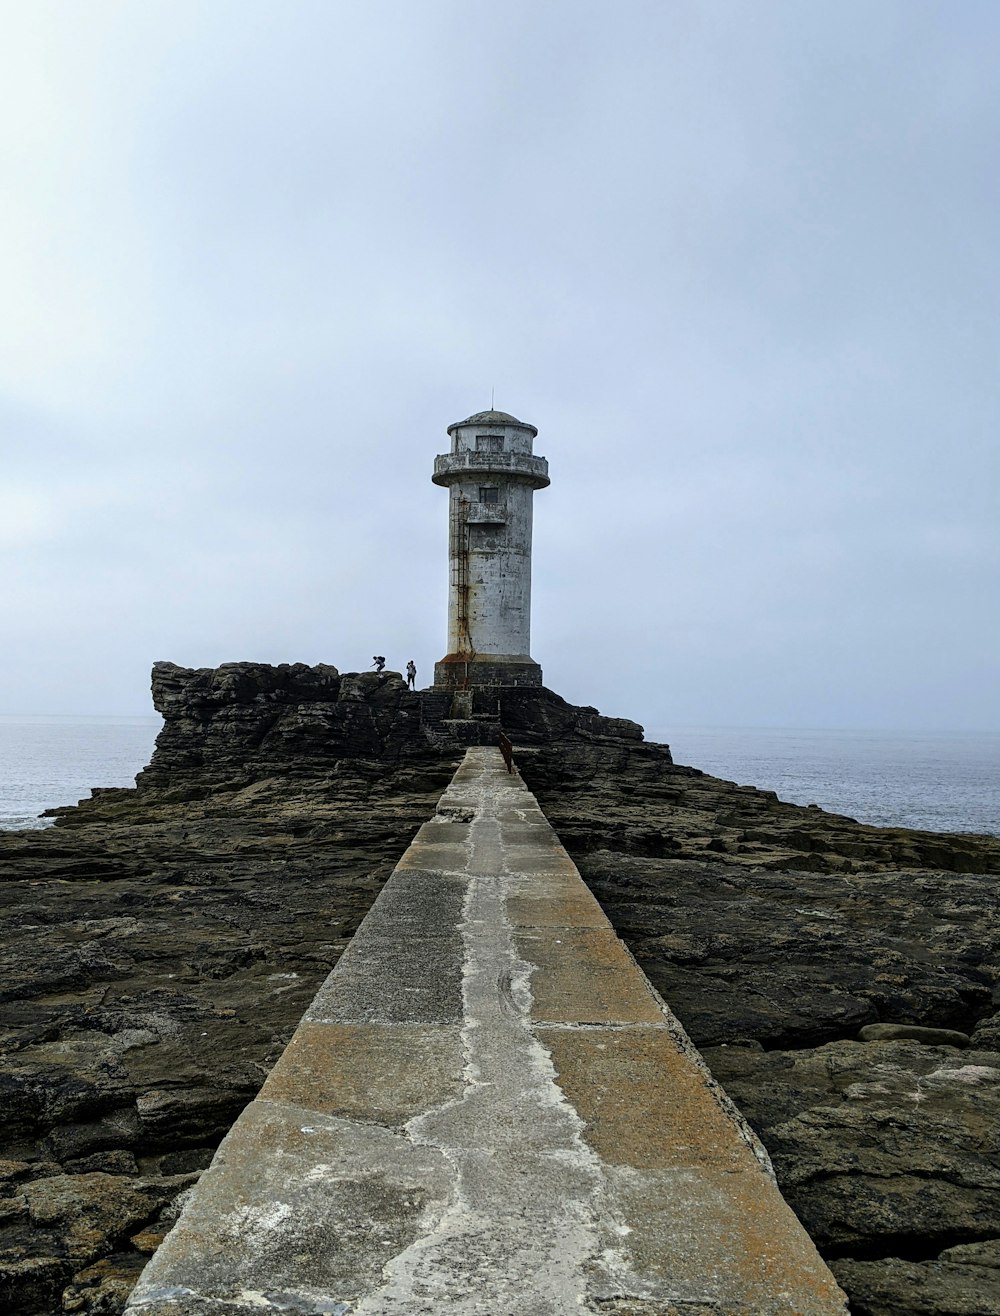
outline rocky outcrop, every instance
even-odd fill
[[[310,776],[341,761],[363,759],[394,764],[403,759],[427,758],[434,749],[421,733],[421,698],[409,690],[397,672],[340,674],[333,665],[286,664],[276,667],[253,663],[230,663],[215,669],[190,670],[159,661],[152,672],[152,701],[165,720],[151,763],[136,780],[139,791],[195,793],[274,776]]]
[[[979,876],[899,869],[831,874],[682,859],[662,860],[604,849],[576,855],[582,873],[648,974],[701,1047],[750,1039],[769,1048],[796,1047],[858,1036],[861,1029],[881,1022],[924,1026],[938,1042],[954,1042],[958,1036],[995,1039],[994,997],[1000,954],[1000,928],[990,883]]]
[[[240,1110],[254,1094],[414,832],[431,812],[461,754],[433,747],[421,730],[419,701],[393,674],[340,676],[335,669],[237,664],[198,673],[159,663],[154,672],[154,700],[166,720],[152,761],[134,790],[103,790],[77,808],[55,810],[57,825],[49,830],[0,834],[2,1057],[0,1061],[0,1309],[24,1316],[62,1312],[117,1313],[191,1184]]]
[[[849,1295],[855,1316],[996,1316],[1000,1311],[1000,1162],[996,1133],[1000,1111],[1000,839],[880,829],[778,801],[773,794],[733,785],[658,759],[655,746],[552,745],[518,757],[522,772],[616,928],[769,1150],[783,1191]]]
[[[153,759],[132,790],[100,791],[41,832],[0,834],[0,895],[4,932],[0,1077],[0,1308],[28,1316],[67,1311],[113,1316],[223,1132],[257,1088],[416,829],[430,814],[467,744],[490,739],[501,722],[515,742],[519,767],[618,930],[771,1150],[783,1189],[863,1314],[999,1312],[995,1241],[1000,1235],[995,1136],[999,1036],[997,884],[1000,840],[873,829],[672,764],[668,748],[645,743],[638,725],[572,706],[548,691],[508,690],[465,701],[407,690],[398,674],[341,674],[329,666],[234,664],[198,672],[158,663],[153,697],[165,720]],[[856,1040],[874,1024],[952,1030],[935,1034]]]
[[[892,868],[981,873],[1000,871],[1000,838],[867,826],[847,817],[780,801],[775,793],[714,778],[692,767],[674,765],[667,747],[642,741],[640,728],[625,722],[626,734],[588,737],[581,730],[549,737],[533,728],[550,716],[544,703],[525,733],[510,732],[529,752],[518,759],[536,794],[543,795],[565,845],[575,852],[606,848],[635,855],[717,862],[731,867],[833,874],[880,871]],[[599,719],[603,725],[615,725],[614,719]]]

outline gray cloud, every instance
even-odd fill
[[[0,217],[0,418],[4,676],[0,711],[143,711],[150,661],[322,660],[357,668],[377,650],[428,675],[445,644],[445,498],[428,480],[446,425],[490,401],[536,423],[554,484],[536,499],[534,654],[559,692],[667,733],[672,723],[1000,727],[997,598],[998,93],[992,65],[1000,14],[992,4],[727,2],[507,4],[169,3],[65,5],[4,5],[0,143],[10,187]]]

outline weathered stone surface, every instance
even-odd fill
[[[772,1048],[857,1036],[860,1028],[884,1018],[919,1026],[951,1029],[969,1035],[993,1017],[1000,935],[995,886],[980,876],[874,866],[851,874],[813,873],[720,862],[715,854],[699,862],[686,858],[652,858],[604,849],[576,854],[582,873],[641,964],[702,1045],[753,1038]]]
[[[506,691],[501,700],[502,720],[519,748],[518,765],[531,782],[563,843],[573,855],[600,850],[661,859],[694,859],[740,870],[745,868],[833,875],[907,869],[973,874],[1000,870],[1000,838],[873,827],[814,808],[783,803],[774,793],[710,777],[695,768],[673,764],[668,747],[643,742],[641,727],[567,705],[549,692],[533,700],[530,692]]]
[[[334,668],[267,668],[248,663],[196,674],[161,663],[154,672],[154,696],[166,719],[155,758],[136,791],[103,791],[77,809],[57,811],[57,826],[47,831],[0,834],[0,893],[2,928],[0,991],[0,1308],[26,1316],[62,1311],[118,1313],[157,1237],[160,1195],[174,1196],[207,1164],[218,1141],[254,1094],[417,827],[427,818],[461,754],[434,746],[421,729],[419,703],[391,674],[339,678]],[[153,1193],[142,1219],[110,1210],[110,1198],[143,1203]],[[104,1211],[92,1186],[115,1184]]]
[[[540,735],[531,754],[518,756],[522,771],[615,927],[682,1022],[771,1154],[780,1186],[849,1294],[855,1316],[996,1312],[995,1240],[999,1238],[1000,918],[998,912],[999,840],[870,828],[656,759],[656,747],[624,742],[546,746]],[[859,1030],[883,1021],[917,1029],[923,1040],[857,1041]]]
[[[933,1046],[950,1046],[962,1048],[970,1044],[971,1039],[967,1034],[953,1029],[927,1027],[911,1024],[881,1023],[867,1025],[859,1031],[858,1038],[862,1042],[905,1040],[920,1042]]]
[[[111,1313],[118,1277],[135,1275],[145,1256],[131,1238],[106,1235],[87,1265],[68,1259],[70,1224],[41,1228],[22,1210],[26,1184],[71,1173],[151,1180],[198,1172],[267,1072],[462,756],[450,732],[489,736],[500,718],[516,743],[519,767],[623,939],[743,1105],[786,1177],[832,1144],[822,1121],[801,1123],[780,1145],[770,1130],[817,1107],[835,1109],[849,1100],[801,1067],[811,1055],[824,1073],[831,1042],[858,1055],[846,1086],[886,1084],[882,1043],[857,1043],[859,1028],[883,1022],[956,1030],[972,1037],[971,1049],[949,1052],[952,1065],[1000,1066],[999,996],[998,839],[873,829],[672,764],[667,747],[645,744],[638,725],[574,707],[547,691],[505,691],[474,707],[469,723],[448,723],[449,700],[408,693],[396,674],[338,674],[334,668],[238,664],[196,673],[161,663],[153,685],[166,725],[136,791],[105,791],[59,816],[50,831],[0,834],[0,1040],[0,1303],[25,1316],[68,1310]],[[1000,1234],[980,1231],[990,1154],[971,1139],[968,1106],[956,1107],[955,1170],[928,1170],[928,1182],[967,1200],[975,1238],[919,1232],[902,1194],[885,1234],[833,1244],[835,1217],[816,1217],[820,1244],[842,1269],[853,1255],[856,1309],[876,1315],[904,1310],[914,1291],[907,1267],[929,1267],[925,1284],[942,1314],[967,1284],[943,1252]],[[837,1133],[859,1162],[898,1098]],[[773,1068],[745,1081],[721,1067],[735,1054],[763,1056]],[[837,1171],[845,1195],[855,1181],[865,1202],[874,1190],[863,1175]],[[802,1179],[803,1212],[808,1194],[821,1195],[821,1180]],[[938,1049],[909,1043],[909,1052],[934,1061]],[[955,1089],[984,1101],[987,1086]]]
[[[31,1223],[38,1228],[59,1231],[66,1244],[67,1255],[72,1262],[88,1259],[98,1252],[108,1237],[123,1238],[154,1217],[198,1176],[159,1176],[151,1180],[131,1179],[100,1173],[56,1175],[26,1184],[24,1191]]]
[[[258,1099],[241,1115],[128,1305],[136,1313],[174,1309],[176,1316],[200,1316],[212,1303],[239,1307],[252,1297],[261,1311],[352,1312],[366,1316],[468,1316],[488,1310],[570,1316],[619,1310],[724,1310],[729,1316],[842,1316],[845,1298],[777,1189],[764,1152],[603,918],[595,928],[593,901],[518,776],[507,773],[497,747],[471,749],[438,808],[446,818],[457,806],[474,811],[449,873],[424,874],[465,891],[462,903],[434,903],[431,884],[414,880],[430,863],[425,852],[440,850],[433,824],[422,828],[322,991],[347,1023],[317,1024],[307,1020],[281,1055]],[[384,964],[356,947],[392,942],[402,951],[413,929],[424,930],[429,904],[439,929],[428,950],[442,976],[449,961],[463,966],[461,1029],[425,1023],[421,1000],[412,1001],[409,1020],[371,1022],[368,1001],[384,984]],[[543,924],[513,927],[507,915],[507,899],[530,883],[535,852],[559,857],[581,900],[564,904],[583,910],[583,927],[554,923],[542,900]],[[561,1004],[556,1025],[544,1003],[555,996]],[[351,978],[349,991],[338,992],[341,977]],[[610,1001],[606,970],[616,978]]]
[[[759,1133],[771,1153],[783,1189],[815,1240],[829,1257],[865,1256],[875,1245],[883,1254],[909,1258],[920,1252],[932,1258],[958,1240],[993,1239],[1000,1214],[1000,1164],[997,1159],[1000,1120],[1000,1055],[925,1046],[911,1042],[865,1044],[838,1042],[794,1053],[762,1051],[738,1047],[714,1048],[704,1053],[713,1071]]]
[[[62,1306],[62,1295],[73,1270],[72,1264],[66,1260],[56,1256],[19,1256],[16,1247],[7,1246],[0,1256],[0,1310],[12,1312],[58,1312]],[[124,1306],[124,1297],[118,1311]]]
[[[333,666],[234,664],[194,671],[163,662],[154,665],[152,685],[153,704],[166,720],[150,765],[136,781],[140,793],[152,788],[171,799],[197,795],[227,780],[236,785],[274,776],[314,776],[319,768],[358,758],[395,762],[403,758],[428,757],[428,744],[420,734],[421,706],[419,695],[408,690],[398,672],[341,674]]]
[[[953,1257],[960,1249],[948,1249],[931,1262],[909,1261],[894,1257],[870,1261],[846,1259],[831,1263],[840,1282],[854,1295],[852,1309],[856,1316],[877,1313],[881,1316],[1000,1316],[1000,1272],[993,1263],[985,1265],[965,1264]]]

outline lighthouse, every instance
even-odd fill
[[[533,493],[549,485],[547,460],[532,454],[537,429],[507,413],[493,410],[477,413],[448,427],[450,451],[435,458],[432,481],[449,490],[449,567],[448,654],[435,665],[435,687],[449,689],[509,686],[542,686],[542,669],[530,656],[530,614]]]

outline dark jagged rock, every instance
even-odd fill
[[[914,1041],[933,1046],[947,1046],[963,1048],[970,1044],[971,1038],[966,1034],[956,1029],[930,1027],[919,1025],[895,1023],[868,1024],[859,1031],[858,1040],[865,1042],[907,1040]]]
[[[219,782],[245,783],[271,775],[312,776],[323,765],[346,759],[370,759],[394,763],[405,757],[428,757],[432,748],[421,735],[421,706],[418,694],[409,691],[398,672],[341,674],[334,666],[227,664],[215,669],[188,670],[161,661],[152,668],[153,705],[165,720],[151,763],[137,778],[138,790],[174,791],[188,787],[196,791]]]
[[[767,1144],[783,1191],[851,1297],[853,1312],[893,1316],[914,1313],[1000,1313],[997,1239],[1000,1214],[1000,1169],[997,1162],[997,1130],[1000,1125],[1000,1054],[899,1042],[868,1044],[837,1042],[792,1053],[733,1046],[705,1051],[709,1065]]]
[[[612,849],[639,856],[692,859],[736,866],[826,874],[881,871],[890,868],[941,870],[971,874],[1000,871],[1000,838],[866,826],[850,818],[780,801],[775,793],[714,778],[694,768],[673,764],[668,747],[641,741],[641,729],[627,722],[640,736],[598,736],[589,741],[583,732],[546,737],[533,727],[525,738],[532,752],[518,761],[567,847],[577,852]],[[616,720],[600,719],[607,726]]]
[[[618,931],[767,1146],[783,1192],[832,1266],[856,1316],[1000,1316],[997,1241],[1000,1236],[1000,892],[1000,839],[873,828],[814,809],[782,804],[773,794],[717,780],[657,756],[657,747],[632,743],[587,746],[579,742],[545,745],[518,759],[521,770]],[[858,1031],[879,1023],[909,1026],[923,1039],[860,1041]]]
[[[881,1021],[956,1030],[968,1035],[993,1018],[1000,936],[993,893],[982,877],[898,869],[840,874],[804,872],[706,860],[637,858],[623,848],[576,854],[577,864],[621,935],[700,1046],[753,1039],[769,1047],[793,1047],[858,1036],[860,1028]],[[602,840],[614,815],[601,820]]]
[[[461,754],[453,744],[444,749],[421,728],[421,703],[394,674],[341,676],[331,667],[235,665],[198,673],[159,663],[154,672],[154,700],[166,719],[152,761],[133,790],[102,790],[76,808],[53,810],[58,825],[46,831],[0,834],[0,896],[3,906],[0,1126],[0,1309],[24,1316],[70,1311],[118,1313],[183,1190],[207,1163],[219,1139],[252,1096],[418,826],[430,815]]]
[[[416,829],[432,811],[466,744],[491,742],[501,724],[515,742],[518,765],[614,923],[770,1148],[783,1188],[863,1314],[997,1312],[995,1238],[1000,1237],[995,1140],[999,1033],[997,893],[1000,840],[870,828],[672,764],[668,747],[645,743],[638,725],[570,705],[548,690],[477,691],[466,697],[407,691],[398,673],[342,674],[330,666],[235,664],[197,671],[157,663],[153,698],[165,721],[152,761],[132,790],[101,790],[42,832],[0,834],[0,889],[4,920],[0,1148],[0,1309],[30,1316],[66,1311],[113,1316],[223,1132],[256,1089]],[[951,1029],[972,1037],[964,1050],[907,1040],[857,1041],[860,1028],[877,1023]]]

